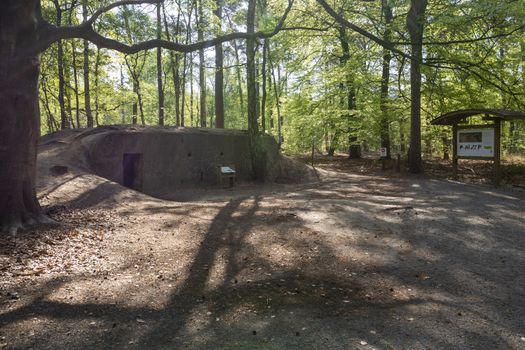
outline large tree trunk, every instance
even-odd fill
[[[0,107],[0,194],[0,231],[14,233],[26,224],[30,224],[47,221],[41,213],[41,209],[37,200],[35,188],[37,142],[40,130],[38,101],[39,53],[29,50],[35,47],[39,39],[36,30],[36,10],[38,5],[38,1],[18,1],[10,0],[3,3],[0,13]]]
[[[424,27],[424,14],[426,10],[427,0],[411,0],[411,6],[407,18],[407,25],[411,41],[411,66],[410,70],[411,84],[411,125],[409,159],[409,170],[413,173],[418,173],[423,172],[421,154],[421,73],[422,51],[422,43]]]

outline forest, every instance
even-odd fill
[[[206,41],[222,35],[249,30],[273,35],[262,35],[253,41],[238,38],[210,47],[184,53],[160,48],[129,54],[99,47],[81,39],[60,40],[46,49],[41,60],[39,95],[42,134],[66,128],[78,128],[109,124],[135,124],[248,129],[250,107],[258,130],[275,136],[286,153],[308,152],[314,143],[319,152],[348,151],[350,144],[360,144],[365,150],[386,147],[393,153],[406,154],[412,134],[421,132],[422,153],[429,155],[442,154],[450,145],[449,129],[428,125],[431,119],[452,110],[471,108],[495,108],[523,111],[525,104],[525,6],[521,0],[428,1],[381,0],[373,1],[308,1],[262,0],[255,3],[243,1],[169,0],[157,5],[134,5],[126,2],[101,16],[93,25],[97,33],[129,45],[156,38],[184,44]],[[56,25],[79,25],[107,2],[101,1],[57,1],[42,1],[42,12],[47,21]],[[504,125],[503,150],[510,154],[523,154],[525,148],[524,123],[517,121]],[[411,84],[411,66],[418,63],[421,74],[421,87]],[[420,92],[420,108],[411,111],[411,104]],[[411,30],[414,17],[420,27]],[[252,15],[247,17],[250,6],[254,7]],[[252,78],[247,68],[255,70]]]
[[[301,349],[524,349],[525,274],[525,0],[1,0],[0,5],[0,349],[188,349],[192,350]]]

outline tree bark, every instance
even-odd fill
[[[162,77],[162,49],[159,45],[157,48],[157,79],[158,101],[158,124],[162,126],[164,123],[164,95]],[[160,2],[157,6],[157,39],[160,40],[161,38],[162,27],[161,24],[161,6]]]
[[[63,66],[64,58],[64,54],[63,43],[60,39],[57,44],[57,54],[58,76],[59,83],[58,90],[58,99],[60,111],[61,129],[67,129],[71,128],[68,116],[66,112],[65,103],[65,83]],[[57,26],[60,26],[62,21],[62,10],[57,3],[56,6],[56,18]]]
[[[350,159],[357,159],[361,157],[361,153],[360,144],[358,143],[358,139],[355,135],[355,129],[352,125],[352,120],[354,117],[354,111],[356,107],[355,96],[355,86],[352,73],[348,72],[345,74],[346,79],[345,83],[340,83],[340,88],[342,91],[341,105],[343,109],[347,108],[348,118],[348,129],[349,133],[348,138],[348,143],[349,147],[348,150]],[[338,28],[339,32],[339,36],[342,52],[340,60],[341,65],[345,66],[350,58],[350,49],[348,41],[348,37],[346,29],[342,26]]]
[[[173,51],[169,50],[170,60],[170,64],[173,82],[174,87],[175,103],[176,126],[181,126],[180,103],[180,96],[181,92],[180,85],[179,64],[180,62],[179,55],[175,55]],[[162,4],[163,8],[164,18],[165,33],[167,40],[171,41],[171,37],[169,29],[167,17],[165,11],[165,3]],[[178,43],[178,33],[180,22],[180,10],[177,17],[176,30],[174,37],[174,41]]]
[[[389,98],[390,66],[392,55],[389,49],[383,47],[382,72],[380,95],[380,107],[381,111],[380,130],[381,147],[387,148],[387,159],[391,158],[390,123],[388,102]],[[385,42],[390,43],[391,39],[391,23],[393,19],[393,14],[388,0],[382,0],[383,16],[385,23],[385,28],[383,38]]]
[[[95,122],[96,126],[100,126],[99,119],[99,77],[100,55],[100,50],[97,46],[97,52],[95,62],[95,67],[94,71],[95,77],[95,83],[94,81],[95,87]]]
[[[83,73],[84,85],[84,99],[86,118],[87,128],[93,128],[94,124],[91,106],[90,84],[89,53],[89,42],[86,40],[83,41],[84,51]],[[83,21],[86,22],[88,18],[87,0],[83,0],[82,5],[83,17]]]
[[[40,130],[40,123],[38,101],[38,84],[40,57],[38,52],[34,52],[31,48],[36,46],[39,39],[36,25],[39,2],[34,0],[20,1],[11,0],[3,3],[0,13],[0,104],[1,108],[0,116],[0,232],[9,232],[13,234],[25,225],[50,221],[42,215],[40,206],[36,198],[35,183],[37,142]]]
[[[76,48],[76,44],[74,39],[71,43],[72,43],[72,60],[73,76],[73,80],[74,86],[73,91],[75,95],[75,114],[76,128],[81,128],[80,117],[79,94],[78,89],[79,84],[78,83],[77,59]]]
[[[262,69],[261,81],[262,79],[262,85],[261,108],[261,120],[262,132],[265,133],[266,131],[266,110],[267,88],[267,81],[266,77],[267,69],[267,53],[268,43],[269,39],[264,39],[263,47],[262,64],[261,71]]]
[[[238,47],[236,40],[234,40],[233,43],[236,62],[236,70],[238,85],[238,90],[240,102],[240,111],[241,117],[243,117],[245,109],[244,104],[244,95],[242,85],[243,85],[243,81],[241,71],[241,65]]]
[[[206,83],[205,70],[204,63],[205,65],[204,49],[199,49],[199,76],[200,98],[200,105],[199,109],[200,117],[200,127],[206,127]],[[198,19],[197,27],[197,31],[198,41],[203,41],[204,36],[203,33],[203,19],[204,17],[202,0],[198,0],[198,10],[196,14]]]
[[[411,0],[411,6],[407,16],[407,25],[411,41],[411,65],[410,69],[411,91],[411,110],[409,164],[409,171],[413,173],[419,173],[423,171],[421,155],[421,73],[422,51],[422,43],[424,27],[424,16],[427,5],[427,0]]]
[[[222,43],[220,43],[215,46],[215,113],[216,117],[215,122],[215,128],[224,128],[224,82],[223,59],[223,52]],[[216,0],[216,8],[214,13],[217,18],[219,24],[219,28],[218,32],[219,36],[221,31],[222,13],[222,0]]]

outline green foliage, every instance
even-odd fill
[[[321,9],[315,0],[296,2],[285,23],[285,30],[269,40],[269,52],[266,62],[266,132],[279,137],[278,114],[282,117],[283,150],[294,153],[310,151],[313,144],[320,151],[331,149],[347,151],[349,137],[354,137],[372,149],[379,147],[381,127],[380,91],[383,49],[377,44],[356,33],[346,30],[346,41],[349,46],[349,57],[344,59],[339,25]],[[430,126],[429,121],[438,115],[452,110],[477,107],[525,110],[525,8],[522,1],[508,0],[459,1],[435,0],[429,2],[425,25],[422,97],[422,136],[425,153],[441,152],[448,132],[444,129]],[[156,55],[152,52],[127,56],[106,50],[99,50],[91,44],[89,52],[92,106],[100,124],[131,123],[133,105],[138,103],[138,94],[133,91],[133,74],[138,76],[145,120],[147,124],[157,124]],[[177,58],[179,75],[183,84],[185,126],[196,126],[199,113],[198,58],[196,54],[170,54],[164,49],[162,62],[167,125],[175,125],[175,98],[173,57]],[[409,59],[395,53],[391,63],[386,115],[393,152],[405,151],[409,136],[410,92]],[[245,40],[223,43],[224,57],[224,89],[225,123],[227,128],[247,129]],[[155,7],[151,5],[121,7],[105,14],[95,23],[95,29],[104,36],[130,44],[154,38],[156,32]],[[55,130],[59,124],[57,47],[55,43],[42,57],[40,92],[43,133]],[[66,101],[70,118],[79,109],[80,126],[86,126],[83,97],[76,106],[75,94],[83,96],[83,41],[64,41],[65,58],[63,63],[66,79]],[[223,20],[220,24],[212,15],[217,1],[205,0],[203,4],[205,17],[201,22],[205,39],[224,33],[246,30],[246,0],[230,0],[223,2]],[[348,20],[380,38],[386,30],[381,1],[347,1],[337,0],[330,3]],[[178,42],[191,43],[197,40],[196,6],[193,0],[167,0],[165,4],[170,37]],[[394,18],[390,26],[395,47],[408,55],[410,47],[406,27],[409,0],[387,0],[393,10]],[[257,30],[272,31],[287,5],[287,1],[269,0],[258,3]],[[525,152],[525,126],[523,122],[504,125],[503,147],[507,153]],[[208,122],[214,121],[214,49],[205,50],[205,60]],[[61,0],[63,23],[79,24],[82,20],[80,5],[76,2]],[[43,0],[43,16],[52,23],[56,22],[56,8],[52,0]],[[257,52],[258,86],[262,90],[262,39]],[[110,1],[90,0],[88,5],[90,14]],[[350,109],[347,102],[350,91],[355,93],[355,107]],[[78,82],[76,89],[73,83],[75,72]]]

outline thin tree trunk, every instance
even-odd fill
[[[91,129],[94,125],[92,112],[91,107],[90,87],[89,50],[89,42],[85,39],[83,43],[84,49],[84,64],[83,68],[84,80],[84,99],[86,118],[87,127]],[[88,17],[87,0],[83,0],[82,5],[83,17],[83,21],[86,22]]]
[[[40,79],[41,85],[41,91],[42,91],[44,95],[41,99],[43,105],[46,112],[48,130],[50,133],[55,131],[58,130],[58,127],[55,119],[52,112],[51,111],[49,102],[47,80],[42,74]]]
[[[186,105],[185,107],[186,91],[186,87],[187,67],[187,54],[185,53],[183,57],[183,66],[182,70],[183,74],[182,78],[182,82],[181,103],[181,126],[184,126],[185,115]],[[192,126],[192,122],[190,120],[190,126]]]
[[[190,74],[189,73],[190,79],[190,109],[189,107],[190,113],[190,124],[192,127],[197,125],[194,122],[194,91],[193,62],[193,54],[190,54],[190,62],[189,66]]]
[[[99,119],[99,76],[100,56],[100,48],[97,47],[97,51],[95,63],[95,68],[94,72],[95,76],[95,94],[96,92],[95,99],[95,120],[96,126],[100,126]]]
[[[390,65],[392,58],[390,50],[383,48],[382,70],[382,74],[380,94],[380,107],[381,111],[380,128],[380,132],[381,146],[387,149],[387,158],[391,159],[391,148],[388,103],[389,97],[388,98],[390,75]],[[389,0],[382,0],[383,14],[385,25],[385,29],[383,39],[385,42],[390,43],[391,39],[391,23],[393,19],[392,9],[389,4]]]
[[[133,104],[132,105],[132,123],[133,125],[137,124],[138,118],[138,100],[134,100]],[[135,95],[136,98],[138,94],[138,92],[137,85],[134,78],[132,78],[132,88],[133,92]]]
[[[234,51],[235,55],[236,63],[236,69],[238,84],[238,89],[240,101],[240,105],[241,117],[243,117],[245,109],[244,104],[244,98],[242,86],[243,85],[243,81],[241,71],[241,66],[239,52],[236,40],[233,40]]]
[[[79,108],[80,108],[79,104],[78,81],[77,57],[76,50],[76,42],[77,41],[73,40],[71,41],[72,45],[72,63],[73,73],[74,87],[73,91],[75,95],[75,115],[76,127],[79,128],[81,127],[80,118]]]
[[[265,133],[266,131],[266,108],[267,90],[266,79],[267,61],[267,57],[268,43],[269,39],[265,38],[263,44],[262,67],[262,86],[261,109],[261,120],[262,132]]]
[[[282,122],[280,106],[280,91],[278,85],[278,80],[275,75],[275,69],[273,64],[273,60],[271,58],[270,47],[269,45],[267,49],[268,51],[268,60],[272,77],[274,90],[275,100],[277,112],[277,118],[278,140],[278,144],[279,148],[281,147],[282,143],[282,133],[281,135],[282,129],[281,131]]]
[[[255,39],[251,37],[247,39],[246,49],[247,61],[247,79],[248,101],[248,129],[250,133],[255,135],[258,133],[257,112],[257,103],[256,80],[255,53]],[[249,34],[254,33],[255,29],[256,0],[249,0],[247,16],[247,31]]]
[[[206,85],[205,70],[204,63],[205,65],[204,49],[199,49],[199,74],[200,96],[200,127],[206,127]],[[204,17],[202,0],[198,0],[198,13],[196,14],[198,18],[197,23],[197,28],[198,42],[203,41],[203,21]]]
[[[138,102],[140,115],[141,123],[142,125],[146,125],[144,112],[143,107],[143,102],[141,93],[140,82],[139,80],[136,81],[136,85],[137,91],[136,91]]]
[[[61,129],[70,129],[70,124],[69,119],[66,113],[64,93],[65,87],[63,66],[64,58],[64,54],[63,43],[60,39],[57,44],[57,53],[58,75],[59,84],[58,89],[58,99],[60,110]],[[58,26],[60,26],[62,21],[62,9],[59,8],[57,3],[56,14],[56,21]]]
[[[224,128],[224,83],[223,60],[223,51],[222,44],[220,43],[215,46],[215,113],[216,117],[215,122],[215,128]],[[221,32],[222,12],[222,0],[216,0],[216,8],[214,14],[217,18],[219,24],[219,28],[218,32],[219,36]]]
[[[175,55],[171,49],[169,52],[170,58],[170,65],[172,76],[174,88],[175,100],[176,126],[181,126],[180,103],[180,86],[179,63],[179,55]],[[165,5],[166,4],[162,3],[164,16],[164,22],[166,39],[171,42],[171,36],[169,30],[167,18],[165,11]],[[180,10],[177,17],[176,30],[174,37],[174,41],[178,43],[178,37],[177,33],[179,29],[180,21]]]
[[[164,95],[162,77],[162,49],[159,45],[157,48],[157,79],[158,101],[158,124],[162,126],[164,123]],[[160,2],[157,6],[157,40],[160,40],[162,31],[161,30],[162,26],[161,25],[161,5]]]

